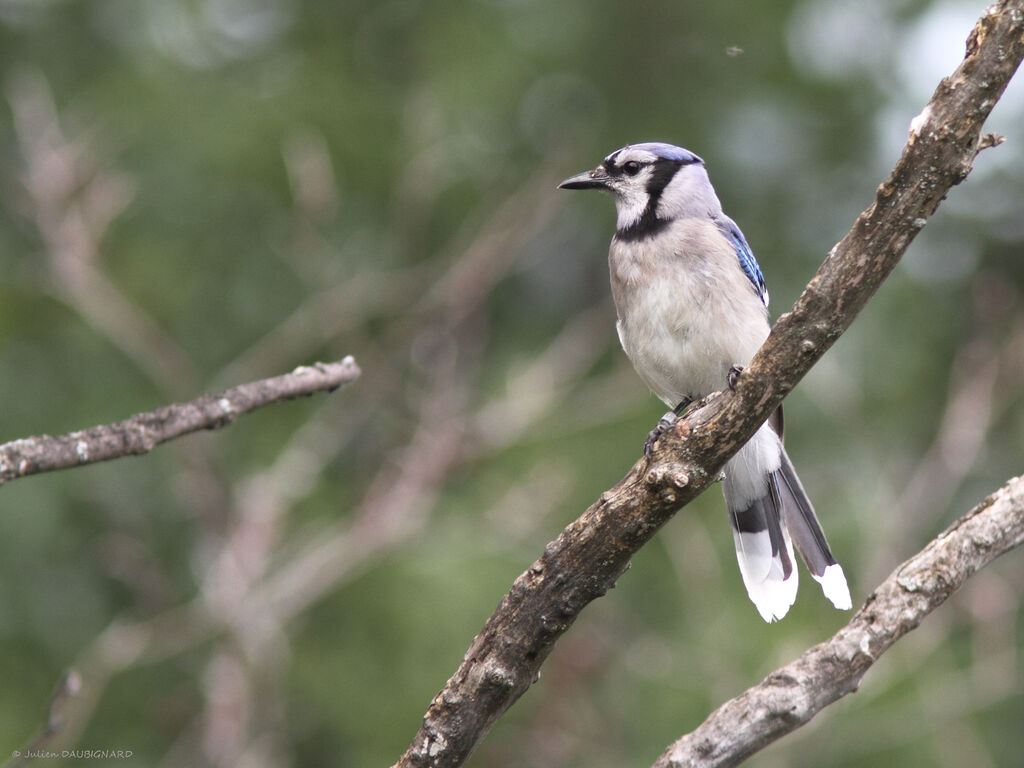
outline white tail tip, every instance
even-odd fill
[[[851,610],[852,602],[847,582],[841,566],[837,563],[827,566],[822,576],[812,576],[820,585],[825,596],[838,610]]]
[[[747,585],[748,594],[764,621],[770,623],[780,620],[786,615],[795,601],[797,589],[796,569],[794,568],[792,576],[785,581],[768,581],[755,585]]]

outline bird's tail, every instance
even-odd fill
[[[813,578],[819,583],[825,595],[839,611],[852,609],[852,602],[847,582],[843,570],[831,552],[819,521],[788,456],[782,447],[780,469],[771,476],[771,484],[778,489],[783,522]]]
[[[748,595],[766,621],[782,619],[795,600],[799,580],[793,552],[794,545],[826,596],[837,609],[845,610],[852,607],[848,586],[841,567],[832,555],[819,522],[778,436],[766,423],[725,467],[726,477],[723,487],[733,532],[739,566]]]

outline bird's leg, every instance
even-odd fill
[[[681,416],[687,408],[694,403],[694,398],[686,396],[676,405],[672,412],[677,417]]]
[[[658,440],[661,436],[690,405],[694,402],[692,397],[684,397],[672,411],[667,412],[661,417],[656,425],[649,433],[644,444],[644,453],[647,458],[650,458],[654,443]]]
[[[727,384],[730,390],[735,391],[736,386],[739,376],[744,371],[744,366],[736,364],[730,367],[730,369],[726,377]]]

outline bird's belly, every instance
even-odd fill
[[[619,313],[617,327],[621,344],[639,374],[655,395],[673,408],[683,399],[700,397],[725,386],[727,373],[732,365],[746,365],[767,335],[768,325],[762,309],[760,315],[749,313],[744,317],[736,317],[735,307],[724,306],[710,297],[678,290],[678,285],[655,284],[629,298],[628,311]]]

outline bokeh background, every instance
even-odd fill
[[[614,223],[610,199],[555,191],[556,183],[629,141],[670,140],[702,154],[728,213],[741,224],[767,275],[774,317],[790,306],[831,245],[845,233],[900,153],[910,120],[957,62],[983,2],[907,0],[721,2],[425,0],[0,0],[0,441],[81,428],[315,362],[354,354],[365,373],[349,390],[263,410],[220,432],[191,436],[143,457],[11,482],[0,497],[0,760],[27,743],[43,724],[50,692],[66,668],[78,669],[84,684],[52,746],[133,751],[119,766],[388,766],[408,745],[428,704],[511,582],[574,517],[628,471],[662,408],[636,378],[615,340],[604,257]],[[1014,82],[987,125],[1009,140],[981,155],[855,325],[787,400],[787,444],[861,603],[876,583],[953,519],[1022,470],[1024,424],[1024,83]],[[717,488],[680,513],[637,557],[614,591],[588,608],[546,663],[540,680],[489,734],[470,766],[644,766],[715,707],[845,623],[808,580],[785,621],[765,626],[743,593]],[[1021,599],[1024,557],[1013,554],[983,573],[873,667],[860,690],[749,762],[758,766],[1012,766],[1024,751]]]

